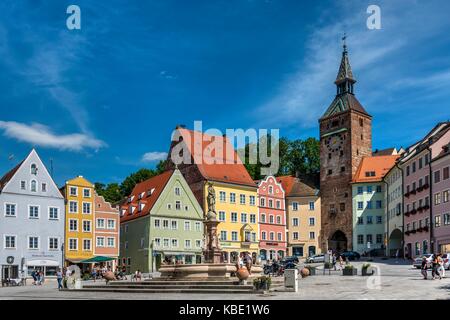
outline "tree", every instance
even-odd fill
[[[143,169],[141,169],[125,178],[125,180],[121,183],[120,187],[120,191],[122,195],[126,196],[130,195],[135,186],[135,185],[148,179],[158,174],[156,170],[141,168]]]

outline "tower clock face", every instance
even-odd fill
[[[342,135],[334,135],[328,139],[326,143],[328,150],[332,152],[337,151],[342,148],[343,140],[343,139]]]

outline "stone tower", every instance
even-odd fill
[[[371,117],[355,97],[354,92],[354,85],[356,81],[352,73],[345,42],[344,42],[342,58],[335,84],[337,88],[337,94],[333,101],[319,121],[320,127],[320,164],[321,215],[322,229],[320,243],[322,250],[331,249],[335,251],[352,250],[352,192],[351,181],[362,158],[372,155]]]

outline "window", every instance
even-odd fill
[[[406,168],[406,175],[409,176],[410,174],[410,169],[409,164]]]
[[[269,215],[269,223],[272,224],[274,223],[274,216],[273,215]]]
[[[377,216],[376,219],[376,223],[378,224],[382,224],[382,216]]]
[[[230,193],[230,203],[234,204],[235,202],[236,204],[236,194],[234,193]]]
[[[108,229],[113,230],[115,229],[116,224],[114,219],[108,219],[108,221],[107,219]]]
[[[163,221],[163,226],[162,224],[163,228],[164,229],[169,229],[169,220],[165,219]]]
[[[261,198],[260,201],[260,205],[261,207],[265,207],[266,203],[265,205],[265,198]]]
[[[242,205],[246,203],[246,196],[244,194],[240,194],[240,204],[242,204]]]
[[[160,220],[159,219],[155,219],[154,222],[154,227],[159,229],[160,227]]]
[[[293,211],[298,211],[298,202],[294,202],[292,203]]]
[[[382,186],[378,185],[376,187],[376,191],[377,193],[381,193],[382,191]]]
[[[128,233],[129,227],[127,223],[125,226],[125,233]]]
[[[434,196],[434,201],[435,205],[439,205],[441,201],[441,195],[440,193],[436,193]]]
[[[180,188],[179,187],[175,187],[174,191],[176,196],[180,196],[181,194]]]
[[[377,234],[376,237],[376,242],[377,244],[381,244],[383,242],[383,238],[382,234]]]
[[[420,170],[423,166],[423,158],[419,158],[418,162],[418,166]]]
[[[269,198],[268,203],[269,208],[273,208],[273,201],[274,200],[270,199]]]
[[[255,204],[255,196],[249,196],[249,201],[251,206],[254,206]]]
[[[5,206],[5,216],[10,217],[15,217],[16,215],[16,204],[10,204],[6,203]]]
[[[202,240],[195,240],[195,244],[196,248],[201,248],[201,246]]]
[[[32,192],[36,192],[37,190],[37,182],[34,180],[32,180],[31,183],[31,187],[30,189]]]
[[[75,201],[70,201],[69,204],[69,213],[78,213],[78,203]]]
[[[362,225],[363,223],[363,217],[358,217],[357,219],[357,223],[358,225]]]
[[[373,187],[371,186],[367,186],[367,193],[372,193],[373,191]]]
[[[78,250],[78,239],[72,238],[70,238],[69,241],[69,250]]]
[[[51,250],[59,250],[59,239],[55,237],[51,237],[47,240],[49,241],[48,244],[48,249]]]
[[[91,212],[91,203],[83,203],[83,214],[90,214]]]
[[[364,236],[360,234],[357,236],[357,243],[360,244],[364,244]]]
[[[442,195],[442,199],[443,203],[445,203],[449,201],[449,190],[444,190],[446,191],[443,191]]]
[[[381,209],[382,207],[382,201],[381,200],[377,200],[376,203],[376,209]]]
[[[29,238],[28,236],[28,249],[35,250],[39,249],[39,238],[34,236],[30,236]]]
[[[91,221],[85,220],[83,222],[83,232],[91,232]]]
[[[417,242],[415,244],[415,253],[416,255],[420,255],[420,244],[421,243]]]
[[[357,194],[363,194],[363,187],[362,186],[358,186],[357,189]]]
[[[441,225],[441,217],[440,215],[436,215],[435,218],[435,227],[440,227]]]
[[[345,211],[345,203],[340,203],[340,211],[343,211],[341,212]]]
[[[315,218],[314,217],[310,217],[309,220],[309,224],[310,226],[314,226],[315,224]]]
[[[448,213],[447,213],[443,215],[444,217],[444,225],[449,225],[450,223],[450,214]]]
[[[227,240],[227,231],[221,231],[220,234],[220,240],[225,241]]]
[[[195,231],[199,232],[200,230],[201,232],[201,223],[199,222],[195,222]]]
[[[261,236],[262,240],[266,240],[267,235],[266,231],[262,231]]]
[[[47,184],[46,183],[42,183],[41,186],[41,191],[43,192],[47,192]]]
[[[171,228],[172,230],[176,230],[178,229],[178,225],[177,220],[172,220],[171,223]]]
[[[37,206],[29,206],[29,218],[31,219],[35,219],[39,218],[39,207]]]
[[[219,194],[220,203],[221,202],[226,202],[226,193],[224,191],[220,191]]]
[[[328,175],[332,175],[332,169],[328,169],[328,173],[327,171]]]
[[[315,203],[312,201],[310,201],[309,204],[309,210],[311,211],[315,210]]]
[[[70,187],[70,196],[77,196],[78,192],[77,193],[77,188],[75,187]]]
[[[76,219],[69,219],[69,231],[78,231],[78,220]]]
[[[92,248],[91,243],[92,245],[91,240],[91,239],[83,239],[83,251],[91,251],[91,246]]]
[[[96,239],[97,247],[104,247],[105,245],[105,241],[104,243],[105,238],[103,237],[97,237]]]
[[[247,223],[247,214],[245,213],[241,213],[241,222],[243,223]]]
[[[372,201],[367,201],[367,209],[372,209]]]
[[[299,238],[299,233],[297,232],[293,232],[293,240],[298,240]]]
[[[175,209],[177,210],[181,210],[181,201],[177,200],[176,202],[175,200]]]
[[[309,235],[309,239],[315,239],[315,232],[310,232]]]
[[[237,214],[236,212],[232,212],[231,215],[231,222],[237,222],[238,218],[237,220]]]
[[[26,190],[26,181],[22,181],[20,182],[21,190]]]
[[[190,221],[185,221],[184,224],[184,230],[187,231],[191,230],[191,228]]]
[[[226,221],[226,215],[224,211],[219,211],[219,221]]]
[[[446,167],[444,168],[443,169],[443,180],[445,180],[449,179],[450,175],[450,167]]]
[[[59,218],[59,208],[53,207],[49,207],[49,219],[52,220],[58,220]]]
[[[277,239],[278,241],[282,241],[282,233],[277,233]]]
[[[164,238],[163,241],[163,247],[168,248],[170,243],[170,239],[166,238]]]
[[[434,174],[434,183],[439,183],[440,181],[440,171],[435,171]]]
[[[33,163],[32,165],[31,163],[30,172],[32,175],[37,175],[37,170],[38,172],[37,165]]]
[[[299,224],[299,219],[297,218],[293,218],[292,223],[293,221],[293,226],[298,226]]]
[[[234,231],[232,231],[232,241],[238,241],[238,232]]]
[[[185,248],[191,248],[191,240],[190,239],[186,239],[185,242]]]
[[[367,222],[367,224],[372,224],[373,223],[372,216],[367,216],[366,220]]]
[[[97,221],[96,227],[99,229],[104,229],[105,227],[105,219],[101,218],[98,218]]]
[[[280,209],[281,207],[281,203],[278,199],[276,202],[276,209]]]
[[[281,224],[281,216],[276,216],[276,222],[277,224]]]
[[[362,201],[358,201],[357,205],[358,209],[358,210],[362,210],[363,208],[363,202]]]
[[[366,237],[366,242],[368,242],[372,243],[372,235],[371,234],[367,234]]]
[[[250,223],[254,223],[252,224],[256,223],[256,215],[254,214],[250,214]]]
[[[115,238],[111,237],[108,237],[107,240],[107,247],[113,248],[114,246],[115,248]]]
[[[160,247],[161,245],[161,239],[159,238],[154,238],[154,243],[155,247]]]
[[[171,239],[171,247],[173,248],[177,248],[178,246],[178,239]]]
[[[275,236],[274,232],[270,232],[269,234],[269,238],[272,242],[273,240],[274,242]]]
[[[269,194],[273,194],[273,187],[271,186],[269,186],[268,190]]]

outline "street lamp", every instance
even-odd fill
[[[62,243],[61,248],[62,255],[61,258],[61,263],[62,261],[61,267],[61,271],[64,267],[64,243]]]

